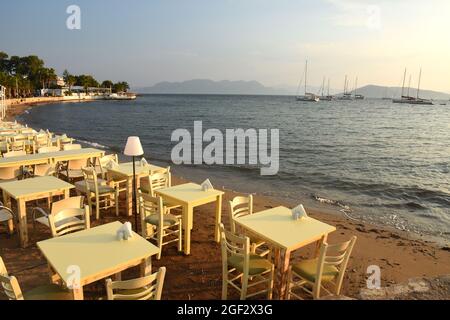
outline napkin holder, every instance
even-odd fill
[[[130,222],[126,222],[117,230],[116,234],[117,240],[121,241],[124,240],[128,240],[132,238],[133,238],[133,236],[132,227]]]
[[[301,220],[307,218],[308,216],[305,209],[304,208],[302,204],[299,205],[291,210],[292,212],[292,218],[295,220]]]
[[[201,185],[201,187],[203,191],[214,190],[214,188],[209,179],[206,179]]]

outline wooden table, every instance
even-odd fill
[[[314,242],[318,241],[317,248],[320,248],[320,244],[327,239],[328,234],[336,230],[335,226],[332,226],[310,217],[298,220],[293,220],[292,216],[291,209],[281,206],[242,217],[236,219],[235,222],[243,228],[273,246],[279,252],[276,254],[277,274],[277,284],[275,292],[278,298],[284,298],[286,291],[286,281],[290,260],[291,252]]]
[[[134,266],[141,265],[141,276],[151,274],[151,257],[159,252],[159,248],[135,233],[132,239],[119,241],[116,237],[116,231],[122,224],[117,221],[90,229],[43,241],[37,243],[38,247],[47,260],[49,265],[51,282],[62,280],[73,293],[75,300],[83,300],[83,286],[116,274],[116,280],[120,280],[120,272]]]
[[[168,188],[156,190],[155,193],[163,198],[165,201],[182,206],[182,220],[184,236],[184,253],[189,256],[190,250],[191,231],[193,227],[193,209],[195,207],[209,203],[216,202],[215,231],[215,241],[220,242],[220,233],[219,226],[221,221],[222,199],[224,192],[217,190],[213,190],[203,191],[200,185],[193,183],[187,183]]]
[[[19,235],[21,246],[26,247],[28,243],[28,230],[27,225],[26,202],[28,201],[51,197],[63,194],[65,198],[69,197],[70,190],[75,186],[52,176],[45,176],[43,177],[39,177],[9,182],[0,183],[0,188],[3,193],[3,198],[6,204],[6,206],[11,207],[11,198],[16,200],[18,209],[19,227]]]
[[[132,197],[133,183],[132,185],[133,177],[133,165],[132,161],[127,163],[121,163],[116,167],[112,169],[108,169],[108,174],[127,180],[126,201],[126,211],[129,217],[132,215]],[[140,162],[136,161],[135,164],[135,168],[137,188],[139,188],[140,180],[141,177],[147,176],[152,173],[166,170],[166,168],[161,167],[154,165],[149,164],[146,166],[141,166]]]
[[[96,159],[105,155],[105,151],[93,148],[81,148],[83,149],[61,151],[45,153],[39,153],[30,155],[20,156],[5,158],[0,158],[0,168],[14,167],[28,165],[32,165],[54,163],[62,161],[76,160],[85,159]]]

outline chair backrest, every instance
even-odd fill
[[[52,203],[51,210],[51,214],[56,214],[61,211],[65,209],[70,209],[74,208],[79,209],[83,208],[84,198],[83,196],[77,196],[75,197],[71,197],[58,201]]]
[[[11,152],[4,153],[3,156],[4,158],[20,156],[25,156],[26,154],[27,156],[26,151],[9,151]]]
[[[116,154],[111,154],[103,156],[99,160],[99,167],[101,175],[105,180],[106,178],[106,174],[108,171],[107,165],[112,161],[118,163],[118,155]]]
[[[11,152],[18,151],[25,151],[25,141],[23,140],[19,141],[11,141],[8,146],[8,150]]]
[[[38,153],[45,153],[56,152],[60,151],[60,148],[54,146],[50,146],[48,147],[42,147],[38,149]]]
[[[139,203],[141,222],[141,235],[145,238],[149,236],[148,229],[146,228],[147,224],[145,220],[147,216],[157,214],[159,218],[159,221],[163,221],[164,217],[163,215],[164,213],[163,201],[161,197],[154,197],[149,194],[143,193],[139,189]],[[165,223],[159,223],[158,228],[162,229]],[[159,233],[162,230],[158,230]]]
[[[23,296],[19,285],[17,279],[13,276],[9,276],[5,265],[2,258],[0,256],[0,281],[1,287],[5,294],[8,298],[10,300],[23,300]]]
[[[325,265],[330,265],[335,267],[339,270],[339,274],[336,281],[337,292],[339,292],[349,259],[355,243],[357,238],[358,237],[354,236],[348,241],[344,242],[330,245],[331,244],[324,243],[321,245],[316,273],[316,279],[317,283],[321,284],[322,273]]]
[[[157,272],[151,275],[136,279],[124,281],[113,281],[110,279],[106,279],[106,288],[108,300],[161,300],[162,291],[163,287],[166,270],[166,267],[161,267]]]
[[[55,214],[51,214],[48,216],[51,232],[53,237],[58,237],[67,234],[83,230],[90,229],[90,221],[89,206],[87,205],[82,209],[78,208],[74,208],[64,209],[60,211]]]
[[[64,144],[63,146],[63,150],[65,151],[70,150],[78,150],[82,148],[80,144]]]
[[[27,136],[23,134],[17,134],[19,135],[14,135],[16,136],[12,137],[12,141],[16,142],[20,141],[20,142],[28,140],[28,136]]]
[[[98,181],[97,174],[94,168],[92,167],[84,167],[82,168],[81,168],[85,180],[86,186],[87,195],[89,196],[89,193],[93,193],[98,194]]]
[[[231,231],[236,234],[236,230],[235,219],[244,216],[249,215],[253,213],[253,197],[254,196],[250,195],[248,197],[238,196],[233,199],[234,200],[229,201],[230,211],[229,210],[230,216],[230,223]]]
[[[244,274],[248,274],[249,270],[250,254],[250,241],[249,237],[241,236],[236,235],[232,232],[227,231],[222,223],[220,225],[221,240],[221,244],[222,262],[224,271],[227,271],[228,265],[228,257],[233,256],[243,257],[244,262],[243,265],[243,270]]]
[[[0,168],[0,180],[6,180],[17,179],[22,173],[21,167],[6,167],[4,168]]]
[[[148,177],[149,191],[150,195],[155,196],[155,191],[161,189],[170,187],[171,179],[170,175],[172,174],[169,172],[171,171],[167,170],[164,172],[151,173]]]

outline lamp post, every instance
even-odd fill
[[[136,192],[137,188],[136,184],[135,161],[135,157],[140,156],[142,156],[144,153],[139,137],[135,136],[131,136],[129,137],[128,137],[124,152],[125,156],[130,156],[132,157],[133,165],[133,209],[135,217],[135,226],[136,232],[138,232],[137,201]]]

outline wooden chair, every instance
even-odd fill
[[[3,154],[3,157],[6,158],[13,157],[24,156],[28,155],[25,153],[27,152],[23,150],[21,151],[10,151],[6,153]]]
[[[96,172],[99,173],[100,178],[103,184],[107,184],[114,188],[118,189],[118,193],[127,191],[127,180],[122,177],[114,175],[108,172],[108,166],[112,160],[118,164],[118,158],[117,154],[109,154],[111,155],[106,155],[100,158],[98,162],[100,162],[96,166]]]
[[[253,196],[249,195],[248,197],[237,196],[233,200],[229,201],[229,205],[230,209],[229,213],[230,215],[230,222],[231,232],[235,234],[244,234],[243,230],[238,230],[238,227],[236,226],[235,219],[239,218],[244,216],[253,214]],[[265,242],[250,234],[251,248],[251,252],[256,253],[261,256],[266,256],[270,257],[271,250],[260,248],[263,246],[268,246]]]
[[[222,301],[227,299],[229,285],[239,291],[241,300],[261,294],[265,293],[268,300],[272,298],[274,275],[274,265],[268,260],[258,255],[251,253],[250,238],[236,235],[231,232],[225,230],[224,225],[220,224],[221,238],[221,245],[223,272],[222,291]],[[262,286],[265,283],[267,287],[265,289],[249,294],[248,290],[256,286]],[[239,279],[241,286],[238,285]]]
[[[39,133],[34,137],[33,144],[33,149],[35,154],[40,148],[51,146],[51,140],[49,140],[49,136],[45,133]]]
[[[161,300],[162,291],[163,287],[166,270],[166,267],[162,267],[155,273],[145,277],[124,281],[113,281],[107,278],[106,282],[107,300]]]
[[[24,151],[26,154],[26,147],[25,142],[24,140],[20,140],[18,141],[13,141],[9,142],[8,147],[8,152],[20,151]]]
[[[287,298],[293,297],[298,299],[302,299],[300,295],[294,292],[295,289],[301,289],[311,295],[315,299],[319,299],[321,288],[328,292],[326,293],[333,294],[323,286],[322,283],[334,284],[334,294],[339,295],[341,290],[343,279],[352,250],[357,238],[354,235],[349,241],[337,244],[331,245],[324,243],[321,246],[318,258],[305,260],[290,266],[289,270],[288,281],[289,281]]]
[[[140,190],[144,193],[148,194],[153,197],[155,197],[155,191],[160,189],[167,188],[171,186],[171,179],[170,166],[162,171],[157,172],[153,172],[148,175],[140,180]],[[181,208],[181,205],[171,203],[166,201],[165,206],[168,214],[174,209]]]
[[[57,169],[55,164],[51,163],[47,163],[45,164],[41,164],[33,165],[29,173],[33,176],[39,176],[37,177],[55,175],[57,174]],[[52,147],[43,147],[37,150],[39,154],[54,152],[58,151],[60,150],[56,147],[50,146]]]
[[[119,214],[119,193],[118,189],[107,185],[100,184],[95,169],[92,167],[87,167],[82,169],[84,177],[84,181],[79,181],[75,183],[77,193],[86,195],[90,209],[95,205],[96,209],[96,219],[100,219],[100,209],[107,209],[111,208],[115,206],[116,216],[120,215]]]
[[[162,249],[163,246],[173,242],[178,242],[178,251],[182,251],[182,231],[181,218],[166,212],[167,211],[163,204],[163,201],[161,197],[152,197],[151,195],[143,193],[139,190],[139,200],[141,223],[141,233],[144,238],[156,241],[157,245],[160,250],[157,257],[158,261],[161,257]],[[166,238],[170,238],[170,240],[165,241]]]
[[[22,177],[23,174],[22,167],[18,166],[13,166],[15,167],[10,167],[0,168],[0,181],[3,182],[12,181],[17,180]]]
[[[9,208],[4,206],[2,202],[0,202],[0,223],[6,223],[8,228],[9,235],[12,235],[14,231],[14,225],[15,221],[16,221],[14,212]]]
[[[90,229],[90,215],[89,208],[87,205],[82,209],[78,209],[74,208],[68,209],[64,209],[55,214],[52,214],[48,216],[49,223],[51,231],[53,237],[58,237],[67,234],[83,230]]]
[[[59,214],[61,211],[69,209],[84,209],[84,196],[77,196],[75,197],[71,197],[57,201],[52,203],[51,206],[50,212],[48,212],[42,208],[38,207],[34,207],[32,211],[33,233],[35,233],[36,227],[36,223],[42,224],[50,229],[49,215],[53,215],[54,216]],[[58,225],[58,223],[55,224]]]
[[[2,258],[0,256],[0,286],[9,300],[73,300],[73,294],[68,291],[63,289],[55,284],[51,284],[38,287],[32,289],[26,292],[22,292],[16,277],[8,275],[7,270]]]
[[[57,170],[60,176],[65,180],[71,182],[78,180],[84,177],[83,173],[82,168],[87,167],[89,161],[86,159],[81,159],[77,160],[70,160],[66,162],[59,162]]]

